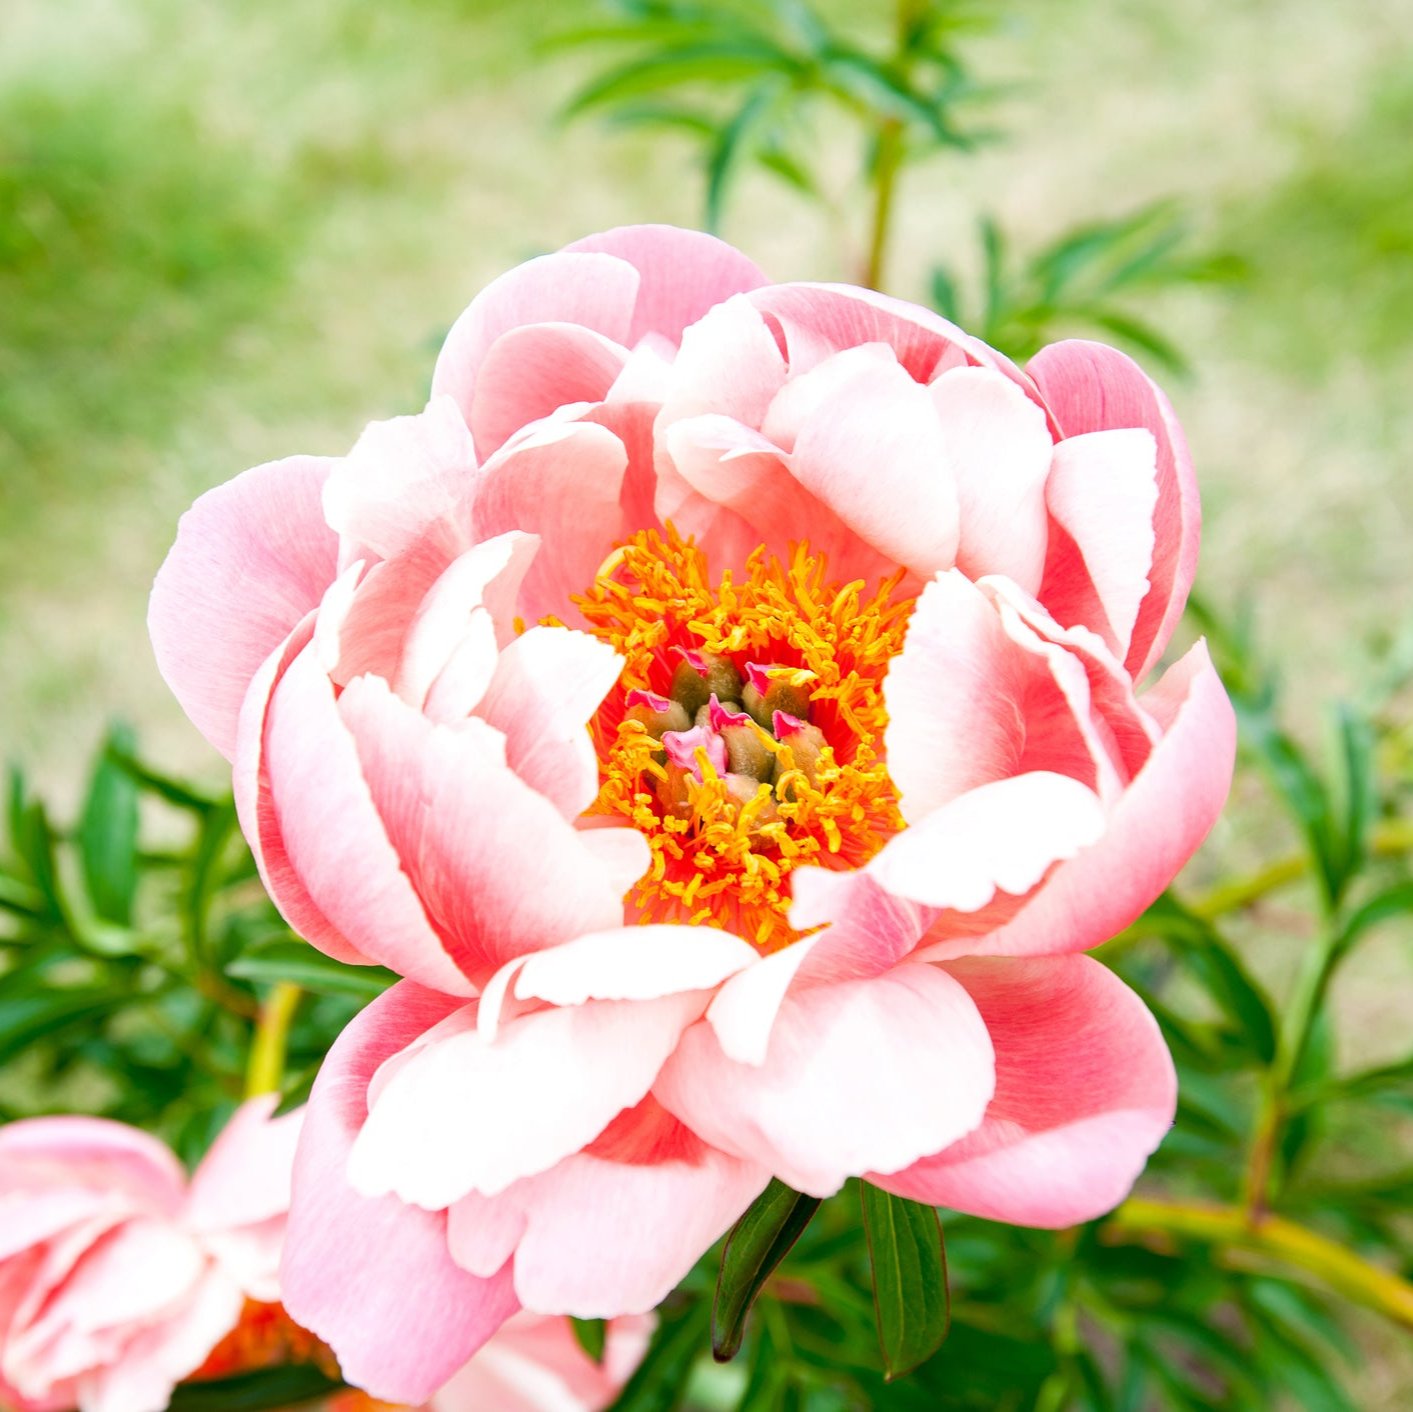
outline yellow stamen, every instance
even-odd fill
[[[769,952],[796,938],[787,921],[792,870],[802,864],[847,869],[863,864],[903,825],[882,749],[887,720],[880,687],[890,662],[900,649],[914,599],[893,597],[902,574],[885,581],[870,595],[864,582],[830,583],[824,558],[797,544],[784,563],[759,549],[751,555],[739,582],[729,571],[714,583],[703,552],[669,528],[665,534],[644,530],[605,559],[605,574],[575,602],[590,630],[625,658],[619,687],[600,710],[592,727],[601,765],[601,789],[589,812],[617,816],[643,833],[652,850],[652,864],[632,895],[644,921],[676,921],[723,926]],[[734,659],[773,663],[773,675],[809,691],[810,718],[827,740],[811,775],[797,767],[788,742],[762,737],[778,759],[776,788],[763,784],[748,798],[713,771],[699,750],[700,778],[685,779],[685,804],[666,810],[656,787],[668,774],[655,756],[662,748],[638,721],[624,719],[622,696],[633,689],[662,691],[674,668],[673,647],[685,647]]]

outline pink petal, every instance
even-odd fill
[[[432,384],[433,393],[452,397],[470,424],[480,371],[492,347],[504,334],[523,326],[549,323],[580,325],[618,344],[628,344],[632,315],[641,279],[629,263],[604,256],[566,251],[533,259],[501,275],[480,292],[450,330],[437,361]]]
[[[655,1321],[649,1316],[620,1317],[608,1322],[602,1363],[591,1360],[581,1347],[567,1317],[536,1315],[524,1310],[511,1318],[488,1346],[435,1395],[429,1412],[591,1412],[608,1407],[627,1378],[643,1359]]]
[[[581,239],[566,247],[566,254],[597,253],[612,256],[636,269],[641,278],[628,335],[620,341],[632,347],[647,335],[658,334],[674,345],[681,339],[684,329],[733,294],[755,290],[768,282],[757,266],[733,247],[708,234],[666,225],[624,226]]]
[[[589,1000],[648,1000],[685,991],[711,990],[758,959],[756,951],[744,941],[718,928],[668,925],[640,925],[578,937],[559,946],[531,954],[519,964],[513,992],[520,999],[536,998],[557,1006],[574,1006]]]
[[[288,1211],[294,1158],[303,1119],[302,1109],[273,1117],[280,1100],[276,1093],[249,1099],[238,1108],[195,1171],[188,1194],[184,1221],[194,1230],[217,1231],[257,1225]]]
[[[507,764],[530,786],[552,801],[568,820],[577,816],[591,805],[599,789],[597,756],[586,726],[616,682],[624,661],[606,644],[584,633],[561,628],[533,627],[508,644],[497,660],[488,691],[476,713],[505,735]]]
[[[246,689],[261,664],[318,601],[337,573],[338,541],[323,519],[321,490],[333,462],[323,458],[297,457],[256,467],[201,496],[181,519],[177,539],[155,580],[147,619],[159,669],[197,728],[228,760],[234,753],[238,714]]]
[[[710,1024],[689,1028],[653,1091],[662,1104],[710,1144],[756,1161],[798,1190],[822,1196],[831,1194],[850,1176],[869,1170],[898,1170],[956,1140],[979,1124],[993,1089],[992,1049],[979,1015],[963,989],[932,967],[906,964],[874,979],[801,987],[791,992],[780,1008],[764,1065],[742,1064],[725,1056]]]
[[[403,1200],[430,1209],[444,1208],[472,1190],[495,1195],[520,1178],[541,1172],[592,1142],[619,1112],[643,1100],[683,1029],[701,1014],[706,1002],[699,992],[638,1002],[593,1001],[577,1006],[543,1009],[502,1021],[492,1041],[476,1026],[472,1009],[398,1066],[380,1086],[354,1148],[349,1170],[355,1188],[371,1196],[393,1191]]]
[[[1097,794],[1067,775],[1034,771],[978,786],[894,837],[867,866],[868,874],[887,891],[929,907],[971,912],[986,906],[999,891],[1022,896],[1035,887],[1056,862],[1073,858],[1105,833],[1106,818]]]
[[[392,942],[397,941],[395,970],[461,968],[457,975],[482,980],[509,959],[585,932],[621,925],[624,894],[649,863],[646,843],[619,855],[624,871],[612,871],[552,803],[521,780],[505,763],[505,737],[475,718],[456,728],[434,724],[393,695],[379,678],[363,677],[346,688],[335,710],[357,748],[358,763],[380,834],[395,852],[399,879],[433,925],[437,961],[422,955],[428,940],[421,934],[377,939],[385,964],[393,964]],[[351,864],[347,845],[333,857],[320,857],[317,864],[332,873]],[[449,993],[466,993],[465,980],[439,987]]]
[[[1216,820],[1230,787],[1235,751],[1235,716],[1203,643],[1196,644],[1140,701],[1167,731],[1111,811],[1102,838],[1059,867],[1019,915],[982,940],[964,939],[929,948],[928,955],[939,959],[964,955],[1045,955],[1081,951],[1107,940],[1128,925],[1157,897],[1196,850]]]
[[[419,601],[404,604],[401,648],[395,672],[378,672],[392,682],[399,696],[415,707],[426,708],[435,689],[437,716],[453,720],[470,713],[489,686],[496,667],[497,644],[513,643],[514,604],[537,551],[535,537],[511,532],[478,543],[450,563]]]
[[[626,364],[628,354],[620,343],[579,324],[542,322],[507,330],[488,348],[479,368],[470,408],[469,423],[481,456],[489,456],[517,431],[569,404],[604,401]]]
[[[958,504],[939,421],[927,392],[901,368],[862,351],[837,355],[858,365],[835,399],[820,408],[801,428],[790,459],[791,474],[868,546],[892,561],[925,577],[954,564],[958,540]]]
[[[1032,593],[1040,586],[1047,541],[1045,489],[1053,448],[1044,412],[1013,379],[985,367],[961,367],[948,370],[928,387],[940,421],[948,461],[955,477],[961,526],[956,564],[973,580],[988,574],[1004,574]]]
[[[22,1120],[0,1126],[0,1194],[41,1192],[63,1186],[88,1189],[155,1212],[174,1212],[184,1198],[186,1179],[180,1163],[163,1142],[130,1126],[104,1119],[76,1116],[57,1116]]]
[[[1061,1227],[1094,1219],[1120,1202],[1171,1125],[1176,1105],[1176,1078],[1156,1022],[1136,995],[1105,967],[1086,956],[1024,960],[996,959],[953,962],[946,969],[965,986],[984,1018],[996,1051],[996,1093],[981,1127],[947,1149],[895,1175],[869,1178],[884,1188],[916,1200],[1014,1224]]]
[[[561,418],[538,423],[506,443],[486,465],[474,507],[478,533],[485,538],[512,530],[527,530],[539,536],[542,546],[527,574],[517,609],[528,623],[550,615],[566,618],[574,612],[570,597],[590,588],[604,559],[627,532],[621,500],[629,458],[623,442],[608,429],[593,422]]]
[[[449,397],[434,397],[421,414],[370,423],[346,458],[334,463],[323,490],[323,508],[328,525],[342,537],[341,566],[361,557],[393,558],[408,551],[437,520],[454,514],[469,498],[477,463],[474,446],[457,406]]]
[[[310,614],[258,670],[241,710],[233,772],[234,799],[240,823],[267,891],[293,930],[323,952],[347,964],[371,964],[370,959],[362,954],[333,924],[312,899],[289,858],[283,842],[263,758],[265,730],[271,693],[292,661],[310,647],[315,627],[314,614]]]
[[[272,697],[267,719],[265,757],[276,824],[289,865],[314,907],[361,954],[448,993],[469,993],[471,986],[446,953],[395,850],[332,685],[306,649],[290,664]],[[322,943],[323,934],[309,938]]]
[[[1146,427],[1156,439],[1158,500],[1154,515],[1155,545],[1149,591],[1140,607],[1126,664],[1135,680],[1142,680],[1161,655],[1183,611],[1195,571],[1200,533],[1200,509],[1195,475],[1183,434],[1169,401],[1129,358],[1101,344],[1070,339],[1041,350],[1027,367],[1066,438],[1087,432],[1119,428]]]
[[[887,343],[896,353],[898,362],[920,383],[930,382],[949,367],[978,364],[999,369],[1028,387],[1029,383],[1007,359],[931,311],[886,295],[846,285],[791,283],[770,286],[751,295],[751,303],[781,328],[792,375],[808,371],[836,352],[872,343]]]
[[[1046,496],[1055,527],[1039,597],[1060,624],[1083,624],[1097,631],[1121,659],[1127,652],[1140,605],[1148,589],[1154,542],[1152,523],[1157,495],[1154,440],[1149,432],[1141,429],[1087,433],[1057,444]]]
[[[513,1239],[516,1294],[527,1308],[591,1318],[645,1312],[659,1303],[765,1187],[769,1174],[759,1166],[706,1147],[650,1100],[616,1124],[618,1155],[577,1154],[539,1175],[526,1178],[495,1197],[468,1196],[451,1209],[449,1230],[453,1254],[472,1267],[495,1253],[486,1238],[492,1234]]]
[[[283,1301],[291,1316],[333,1347],[347,1379],[380,1397],[419,1405],[454,1374],[516,1308],[509,1269],[484,1280],[453,1265],[446,1251],[446,1216],[409,1207],[393,1197],[365,1198],[349,1187],[346,1172],[350,1151],[367,1115],[367,1087],[376,1068],[462,1003],[406,982],[385,993],[354,1019],[333,1045],[314,1087],[296,1161],[294,1194],[282,1271]]]
[[[198,1369],[222,1338],[236,1326],[244,1300],[240,1290],[215,1270],[199,1283],[194,1296],[172,1317],[141,1331],[124,1348],[121,1355],[79,1379],[79,1395],[84,1412],[149,1412],[150,1408],[165,1406],[176,1384]]]
[[[781,350],[758,310],[743,296],[735,296],[718,305],[683,331],[680,349],[673,365],[671,387],[662,405],[659,427],[668,428],[678,421],[714,414],[750,428],[760,428],[771,401],[786,381],[786,365]]]

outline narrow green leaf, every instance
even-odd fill
[[[577,1342],[589,1358],[596,1364],[602,1364],[606,1345],[606,1321],[600,1318],[584,1319],[573,1317],[570,1322]]]
[[[873,1290],[879,1342],[887,1377],[891,1380],[915,1369],[940,1349],[949,1329],[950,1307],[945,1254],[940,1220],[935,1210],[864,1183],[860,1186],[865,1228],[872,1265]]]
[[[681,1404],[698,1352],[704,1344],[710,1322],[710,1311],[705,1299],[695,1299],[676,1309],[666,1306],[659,1310],[658,1325],[646,1355],[612,1406],[614,1412],[669,1412]]]
[[[684,84],[731,82],[763,76],[769,73],[794,73],[794,61],[778,48],[753,40],[713,40],[667,48],[613,68],[580,90],[563,111],[564,118],[571,118],[592,109],[610,106],[630,99],[663,92]]]
[[[242,955],[225,968],[228,975],[241,979],[261,983],[290,982],[315,993],[375,998],[399,979],[393,972],[377,966],[351,966],[338,961],[301,941],[278,941]]]
[[[107,921],[122,924],[130,923],[137,884],[138,786],[131,774],[116,763],[114,754],[131,754],[135,745],[132,729],[117,722],[110,729],[92,773],[78,829],[79,853],[85,888],[96,915]]]
[[[141,788],[162,798],[177,807],[200,813],[219,806],[223,801],[223,796],[209,791],[161,772],[145,764],[129,751],[116,748],[110,743],[107,755],[113,764],[131,777]]]
[[[728,1361],[739,1351],[749,1310],[761,1287],[801,1235],[821,1204],[819,1199],[799,1194],[774,1178],[738,1222],[726,1239],[712,1310],[712,1350],[718,1361]]]
[[[176,1389],[169,1404],[169,1412],[261,1412],[265,1409],[283,1409],[326,1398],[346,1385],[312,1364],[298,1364],[260,1370],[231,1377],[186,1383]]]

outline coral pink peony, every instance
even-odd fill
[[[651,1335],[654,1320],[649,1316],[631,1316],[608,1323],[601,1362],[592,1361],[579,1345],[567,1318],[520,1313],[513,1316],[462,1370],[424,1404],[423,1412],[564,1412],[593,1412],[608,1407],[641,1361]],[[330,1412],[398,1412],[392,1405],[374,1401],[359,1392],[337,1397]]]
[[[275,1098],[252,1099],[237,1112],[189,1183],[172,1153],[157,1140],[121,1124],[78,1116],[24,1120],[0,1129],[0,1400],[10,1399],[26,1412],[58,1412],[76,1405],[84,1412],[162,1412],[176,1383],[196,1372],[239,1322],[247,1300],[273,1302],[279,1298],[277,1272],[301,1114],[272,1118]]]
[[[333,957],[381,962],[408,978],[355,1020],[325,1064],[300,1152],[285,1281],[293,1312],[334,1345],[356,1382],[409,1402],[428,1397],[516,1307],[599,1316],[648,1309],[773,1176],[820,1195],[856,1174],[918,1199],[1019,1222],[1058,1226],[1096,1215],[1121,1197],[1172,1120],[1175,1077],[1155,1023],[1135,996],[1084,951],[1126,926],[1168,883],[1214,822],[1231,779],[1234,717],[1201,643],[1140,694],[1181,613],[1195,565],[1199,516],[1192,467],[1169,403],[1129,358],[1090,342],[1048,347],[1023,370],[926,310],[848,286],[769,284],[745,258],[709,237],[655,226],[609,232],[518,268],[487,287],[450,332],[425,413],[370,427],[347,458],[262,465],[202,498],[188,514],[154,591],[151,624],[161,668],[198,727],[232,759],[242,820],[272,894],[294,927]]]

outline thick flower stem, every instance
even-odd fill
[[[1243,1255],[1265,1258],[1304,1272],[1332,1292],[1382,1314],[1406,1328],[1413,1329],[1413,1284],[1386,1270],[1369,1263],[1340,1244],[1283,1217],[1267,1214],[1252,1217],[1240,1209],[1186,1204],[1146,1198],[1132,1198],[1117,1209],[1103,1227],[1103,1234],[1117,1240],[1142,1240],[1166,1237],[1194,1239],[1222,1247],[1224,1262]]]
[[[272,989],[261,1007],[247,1066],[246,1093],[247,1098],[280,1091],[283,1085],[285,1061],[290,1028],[302,996],[301,988],[289,982],[279,982]]]

